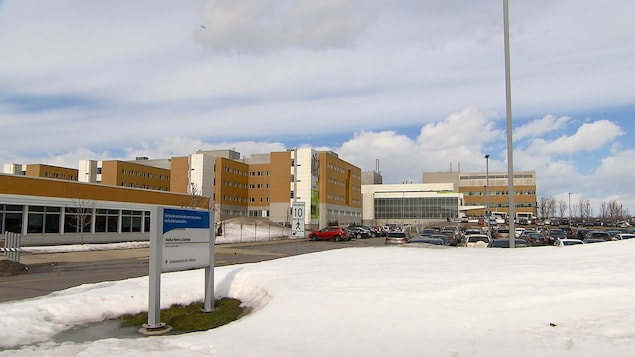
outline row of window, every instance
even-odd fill
[[[486,196],[488,192],[486,191],[469,191],[462,193],[466,196]],[[534,190],[521,190],[519,191],[515,191],[514,194],[517,195],[536,195],[536,191]],[[491,196],[508,196],[509,192],[510,191],[490,191],[489,194]]]
[[[509,206],[508,202],[494,203],[490,203],[488,204],[485,202],[482,203],[483,206],[487,206],[491,208],[505,208],[509,207]],[[520,208],[534,208],[536,205],[533,203],[523,203],[515,202],[513,207]]]
[[[121,171],[122,174],[127,175],[125,174],[136,176],[153,179],[168,180],[169,180],[169,175],[160,175],[155,173],[131,170],[127,170],[124,168],[122,168]]]
[[[249,175],[252,176],[270,176],[270,171],[262,172],[264,171],[250,171]]]
[[[0,231],[6,231],[23,234],[29,234],[48,233],[52,234],[73,233],[105,233],[148,232],[150,228],[150,211],[99,209],[84,207],[27,206],[17,205],[0,205]]]
[[[335,186],[346,187],[346,182],[336,179],[337,178],[328,177],[327,179],[327,183]]]
[[[329,217],[336,216],[340,216],[357,217],[361,217],[361,212],[356,211],[338,210],[333,209],[329,209],[328,208],[327,213]]]
[[[45,172],[43,177],[60,179],[76,180],[77,178],[76,176],[72,175],[68,175],[68,178],[67,175],[64,173],[60,174],[56,172],[52,173],[52,174],[49,172]]]
[[[340,166],[336,165],[332,163],[327,163],[327,168],[336,172],[342,173],[346,173],[347,170]]]
[[[265,198],[261,197],[259,198],[259,202],[270,202],[270,198],[268,197]],[[254,203],[256,202],[256,198],[254,197],[250,197],[249,200],[249,202]]]
[[[233,174],[246,176],[246,171],[241,170],[237,168],[233,168],[228,166],[223,166],[223,171],[229,173],[233,173]]]
[[[223,180],[223,185],[229,187],[245,188],[246,189],[248,187],[247,184],[233,181],[229,180]]]
[[[269,217],[270,215],[270,211],[268,210],[249,210],[248,212],[248,216],[253,217]]]
[[[453,218],[458,216],[459,199],[456,197],[405,197],[403,198],[375,198],[374,202],[375,218],[378,219],[426,219],[449,218]]]
[[[497,174],[488,174],[490,175],[485,174],[481,174],[481,175],[460,176],[460,180],[464,180],[485,179],[508,179],[508,175],[506,174],[501,174],[503,175]],[[530,179],[534,178],[534,175],[530,174],[515,174],[513,175],[514,179]]]
[[[343,196],[332,194],[327,194],[327,199],[335,201],[344,202],[345,202],[345,197]]]
[[[132,182],[128,182],[122,181],[120,185],[120,186],[125,187],[130,187],[148,189],[156,190],[161,191],[169,191],[169,187],[163,187],[153,186],[142,184],[136,184]]]

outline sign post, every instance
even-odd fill
[[[214,294],[214,245],[213,216],[210,211],[187,209],[178,209],[162,207],[155,207],[151,213],[150,256],[149,263],[149,298],[148,321],[139,332],[148,334],[168,332],[171,328],[160,321],[161,272],[165,272],[185,270],[195,268],[205,268],[205,306],[203,312],[213,312]]]
[[[292,236],[296,239],[297,253],[299,255],[299,239],[305,237],[305,202],[294,201],[291,208],[292,223],[291,230]]]

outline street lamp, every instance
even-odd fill
[[[569,191],[568,196],[568,203],[569,219],[569,226],[572,226],[571,215],[571,194]]]
[[[491,238],[490,217],[491,213],[489,210],[489,174],[488,163],[490,155],[486,154],[484,157],[486,160],[486,175],[485,196],[486,194],[485,201],[485,217],[487,222],[488,234]]]
[[[486,204],[485,205],[485,213],[488,220],[489,222],[489,214],[490,216],[489,207],[489,171],[488,164],[490,155],[486,154],[484,157],[486,160],[486,176],[485,195],[486,195],[485,200]]]

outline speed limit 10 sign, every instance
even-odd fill
[[[304,220],[305,212],[305,206],[304,202],[294,202],[291,207],[292,213],[291,211],[292,219],[292,236],[297,238],[304,237],[305,231],[305,224]]]
[[[293,202],[292,206],[292,210],[291,214],[292,218],[296,218],[303,219],[305,216],[305,203],[303,202]]]

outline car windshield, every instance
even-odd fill
[[[590,238],[605,239],[610,239],[610,235],[608,233],[604,232],[596,232],[590,234]]]
[[[406,233],[404,232],[390,232],[389,234],[388,232],[388,237],[398,238],[402,238],[406,237]]]
[[[564,240],[563,243],[565,245],[573,245],[582,244],[584,243],[578,240]]]
[[[560,230],[551,230],[549,233],[550,235],[555,236],[563,236],[565,235],[564,231]]]
[[[487,236],[477,235],[472,235],[468,237],[468,242],[473,243],[481,241],[482,242],[486,242],[489,240]]]

